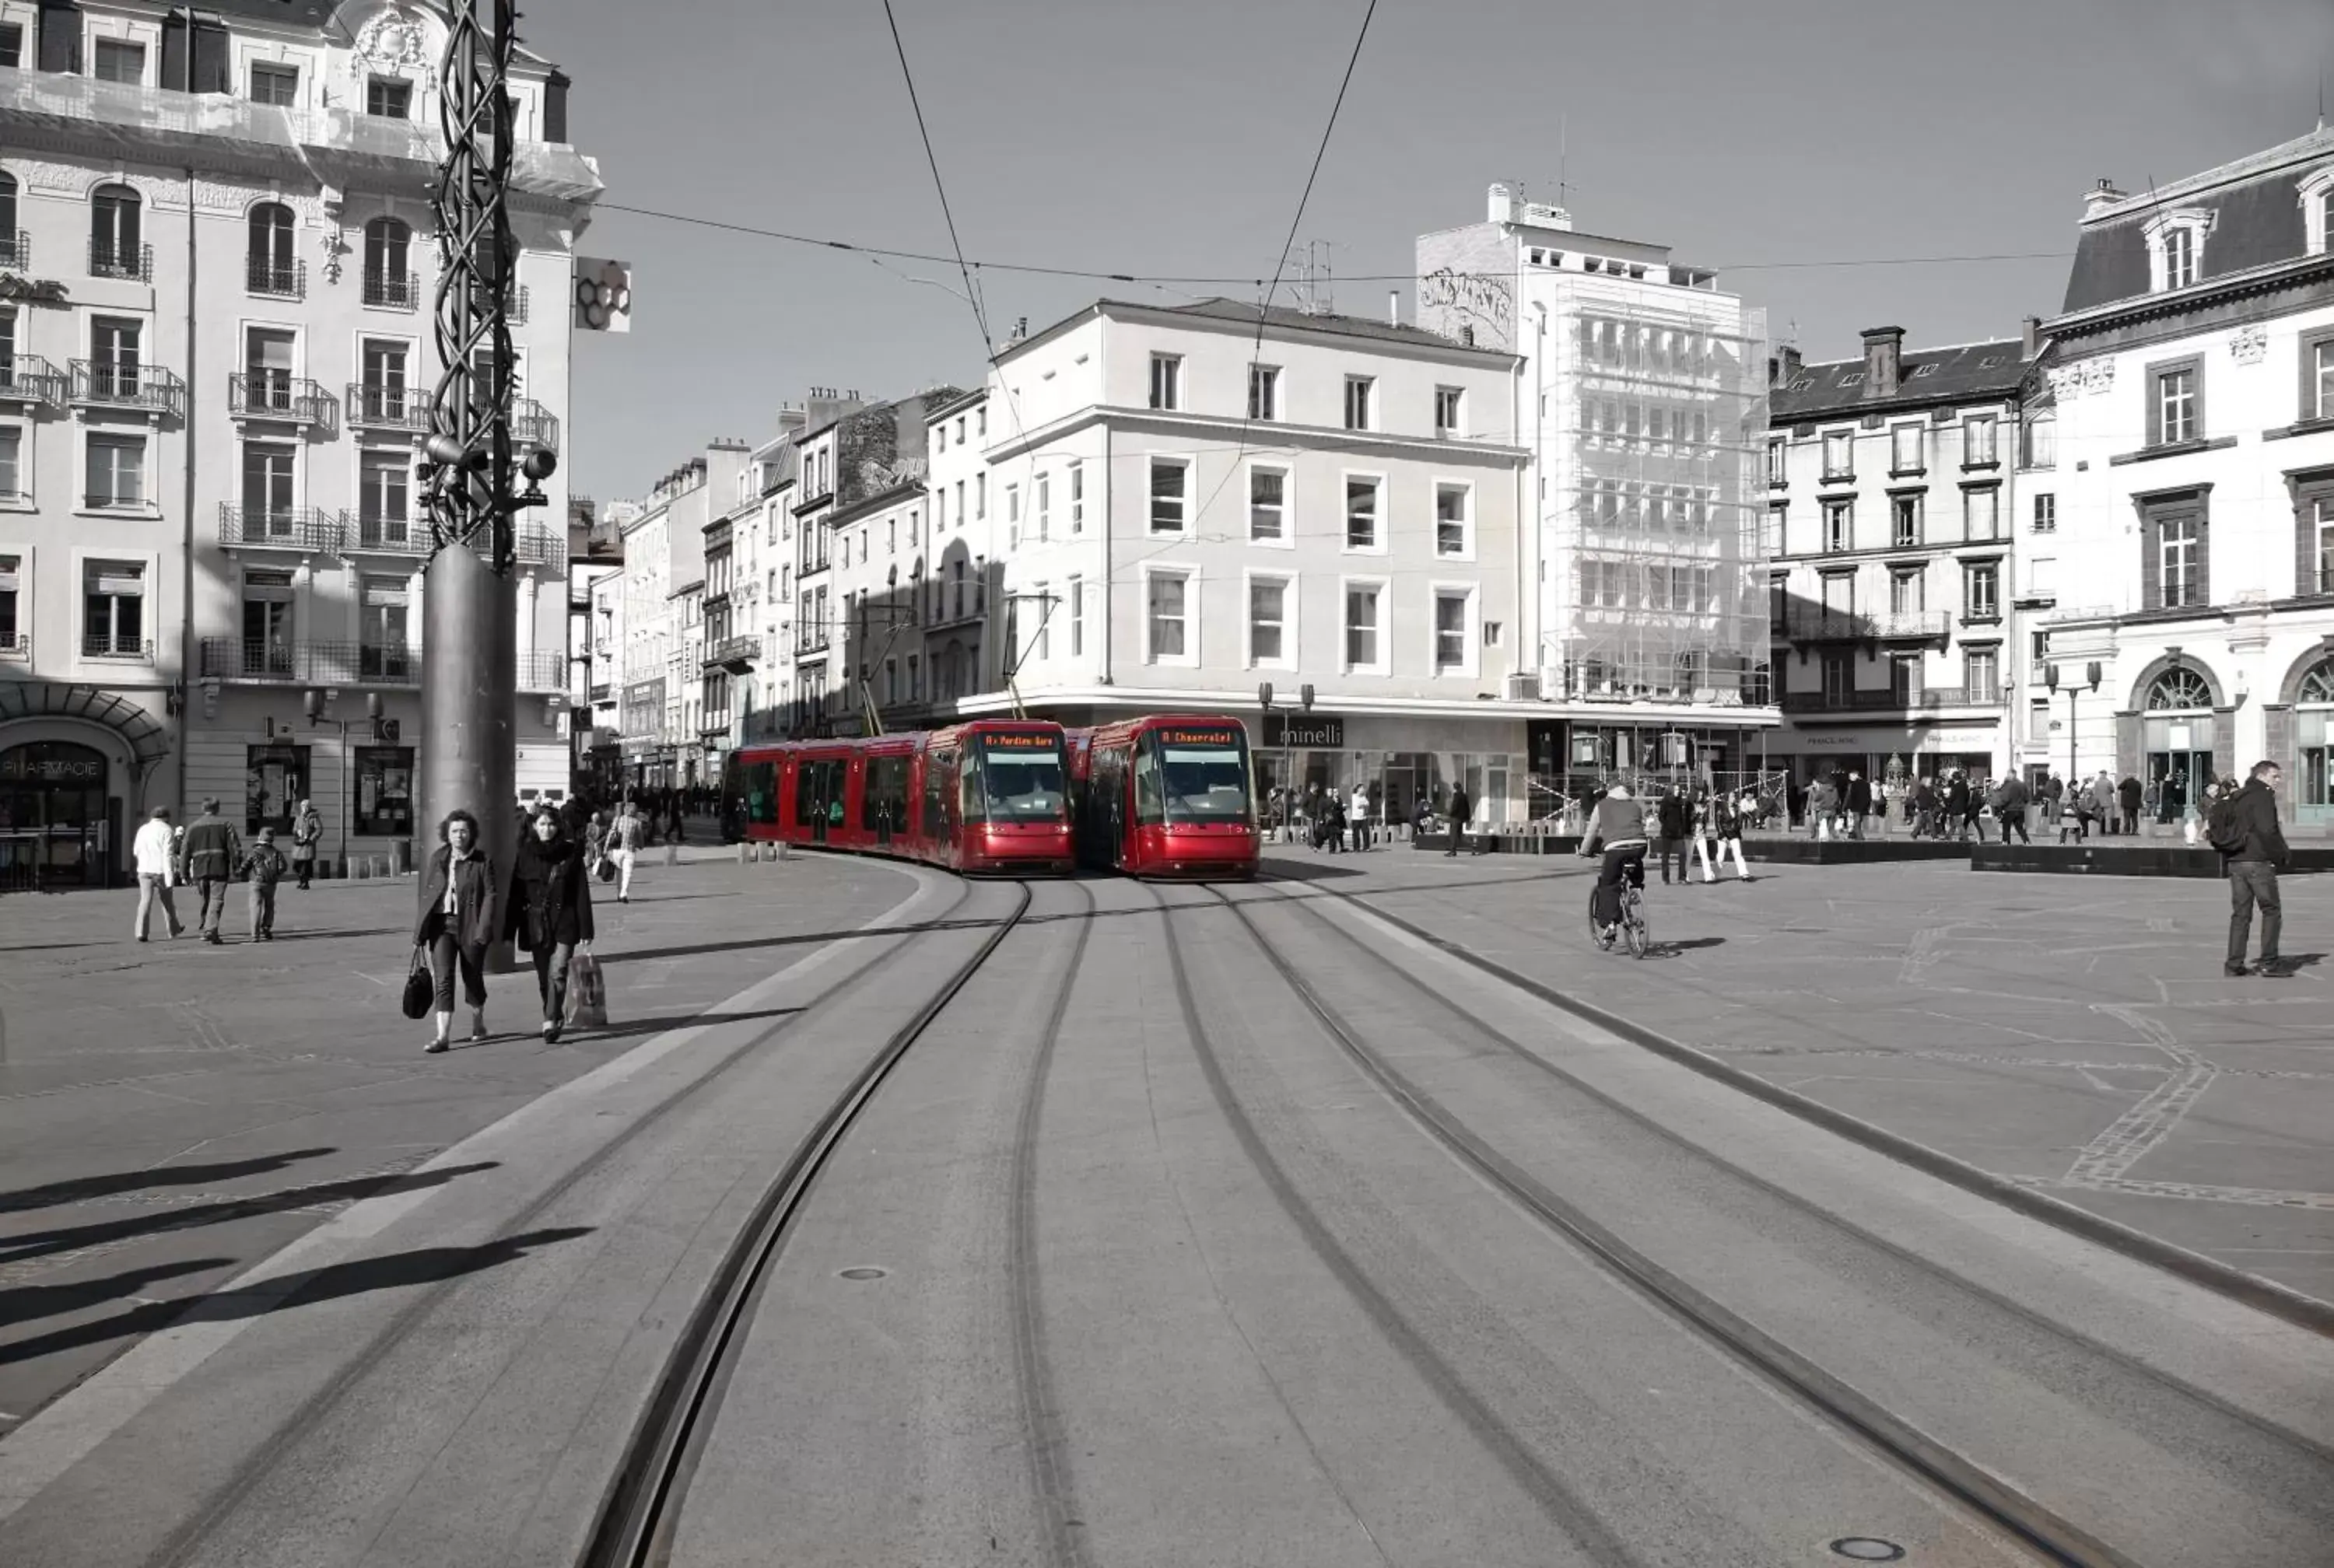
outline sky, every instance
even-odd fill
[[[1297,236],[1328,245],[1338,310],[1383,317],[1392,275],[1412,272],[1416,235],[1480,220],[1494,179],[1567,207],[1583,231],[1664,244],[1769,313],[1770,335],[1816,360],[1853,356],[1862,327],[1901,325],[1911,347],[2006,337],[2060,305],[2083,194],[2104,177],[2127,191],[2166,182],[2310,131],[2334,67],[2334,4],[2327,0],[1665,0],[1654,5],[1380,0]],[[894,398],[939,382],[977,385],[988,353],[953,263],[891,262],[610,209],[621,206],[947,256],[950,242],[882,1],[561,0],[528,11],[522,36],[573,78],[569,134],[606,178],[605,203],[578,248],[635,267],[632,332],[577,335],[569,425],[571,482],[600,500],[638,496],[714,438],[767,439],[779,407],[817,384]],[[996,335],[1026,315],[1035,331],[1102,295],[1174,303],[1216,293],[1253,300],[1274,270],[1369,0],[892,0],[963,249],[971,259],[1249,283],[1169,287],[983,272],[979,284]]]

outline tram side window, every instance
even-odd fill
[[[959,809],[960,821],[969,823],[982,822],[987,818],[982,803],[985,784],[982,755],[977,746],[969,746],[960,757]]]
[[[1139,741],[1134,760],[1135,802],[1135,819],[1138,823],[1152,825],[1164,821],[1164,802],[1161,784],[1160,764],[1154,739],[1146,732]]]
[[[862,821],[871,828],[882,822],[896,832],[905,827],[910,759],[902,755],[871,758],[864,772],[863,786]]]
[[[745,803],[747,821],[760,824],[776,824],[778,820],[778,804],[775,763],[754,763],[745,768]]]

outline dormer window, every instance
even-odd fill
[[[2143,231],[2149,247],[2152,292],[2165,292],[2190,287],[2201,280],[2204,244],[2214,226],[2215,213],[2203,209],[2185,209],[2158,215],[2146,225]]]
[[[2314,170],[2301,180],[2299,188],[2299,200],[2303,210],[2308,253],[2315,255],[2334,254],[2334,163]]]

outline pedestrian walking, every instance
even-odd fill
[[[1349,810],[1349,819],[1354,846],[1358,851],[1367,851],[1371,846],[1371,802],[1365,784],[1357,783],[1352,793]]]
[[[1932,778],[1928,775],[1921,775],[1911,793],[1912,836],[1916,839],[1927,836],[1936,836],[1938,795]]]
[[[169,936],[176,939],[184,929],[174,906],[171,890],[177,879],[177,858],[169,807],[156,806],[133,839],[132,852],[140,892],[132,935],[138,942],[148,942],[151,909],[158,900],[166,915]]]
[[[323,827],[321,816],[310,800],[303,799],[298,803],[292,828],[291,866],[296,877],[296,887],[304,891],[309,890]]]
[[[1455,857],[1471,814],[1471,803],[1463,784],[1454,784],[1451,792],[1449,806],[1450,841],[1445,856]]]
[[[195,884],[201,900],[199,921],[203,940],[209,945],[222,945],[219,928],[228,885],[241,859],[241,842],[234,827],[219,816],[219,802],[212,797],[202,802],[200,817],[187,829],[181,850],[181,878]]]
[[[2289,977],[2281,957],[2281,910],[2277,873],[2290,864],[2291,855],[2280,826],[2275,793],[2282,784],[2282,769],[2272,761],[2257,762],[2244,785],[2217,801],[2211,828],[2211,844],[2222,853],[2232,890],[2232,911],[2223,974],[2233,977],[2244,976],[2253,909],[2258,906],[2262,919],[2260,954],[2256,973],[2262,977]]]
[[[2063,822],[2063,785],[2055,774],[2046,775],[2040,792],[2039,802],[2043,828],[2048,832],[2055,832],[2058,842],[2064,842],[2066,831]]]
[[[599,874],[600,864],[605,856],[608,830],[601,813],[594,809],[583,825],[580,835],[588,872],[596,878]]]
[[[435,1054],[449,1049],[457,973],[461,978],[466,1002],[472,1011],[472,1042],[488,1039],[484,1013],[487,997],[483,967],[486,950],[496,933],[496,892],[492,870],[482,850],[478,822],[469,812],[458,808],[447,815],[437,831],[440,842],[420,879],[415,943],[427,948],[435,987],[435,1036],[425,1051]]]
[[[2117,789],[2120,812],[2118,832],[2127,835],[2136,835],[2139,830],[2139,820],[2144,802],[2144,787],[2136,776],[2127,774]]]
[[[643,821],[627,802],[620,810],[605,841],[613,847],[611,851],[618,871],[618,903],[627,904],[637,857],[645,832]]]
[[[251,941],[272,941],[277,887],[291,870],[289,861],[274,842],[274,829],[262,827],[257,841],[242,858],[236,873],[247,880]]]
[[[517,847],[504,905],[507,911],[506,934],[533,957],[543,1009],[542,1036],[555,1044],[563,1028],[571,966],[579,948],[588,952],[593,938],[590,883],[582,846],[569,836],[560,816],[547,810],[538,813]]]
[[[1731,853],[1739,880],[1745,882],[1753,880],[1748,869],[1742,842],[1745,819],[1752,808],[1753,796],[1747,791],[1738,797],[1721,794],[1713,800],[1712,819],[1715,848],[1714,860],[1722,871]]]
[[[1693,850],[1688,836],[1691,825],[1687,803],[1674,785],[1665,791],[1656,806],[1656,825],[1660,840],[1660,866],[1664,885],[1672,884],[1672,861],[1675,861],[1679,883],[1691,884]]]
[[[1844,803],[1849,837],[1856,840],[1864,839],[1866,821],[1874,807],[1871,784],[1860,773],[1851,771],[1849,774]]]
[[[1987,803],[1992,807],[2000,827],[2002,843],[2007,846],[2013,830],[2021,842],[2031,844],[2026,823],[2026,813],[2030,797],[2028,788],[2022,780],[2012,774],[2000,781],[1986,795]]]

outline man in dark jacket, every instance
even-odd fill
[[[1941,837],[1943,826],[1949,826],[1960,841],[1967,840],[1970,821],[1972,816],[1970,784],[1965,774],[1956,770],[1945,786],[1944,823],[1941,825]]]
[[[1849,820],[1850,838],[1860,840],[1865,836],[1866,822],[1872,812],[1874,804],[1872,784],[1859,771],[1850,771],[1848,774],[1843,803]]]
[[[2239,977],[2248,973],[2245,962],[2253,907],[2258,904],[2262,916],[2262,941],[2257,974],[2264,977],[2287,977],[2279,952],[2281,918],[2277,871],[2290,862],[2290,853],[2279,823],[2275,793],[2282,782],[2281,769],[2272,761],[2256,763],[2247,782],[2231,799],[2228,808],[2243,837],[2233,848],[2223,851],[2232,890],[2232,914],[2223,974]]]
[[[2127,835],[2136,834],[2144,799],[2144,786],[2136,777],[2127,774],[2117,787],[2120,810],[2119,832]]]
[[[1672,882],[1671,869],[1673,859],[1676,860],[1679,881],[1691,884],[1692,853],[1689,841],[1690,819],[1687,803],[1676,788],[1672,787],[1665,792],[1657,807],[1657,817],[1663,883],[1669,886]]]
[[[243,858],[239,837],[233,826],[219,816],[219,802],[215,798],[203,800],[200,817],[187,829],[183,845],[183,880],[195,883],[200,894],[200,924],[204,942],[220,946],[219,924],[223,916],[227,887]]]
[[[1462,784],[1454,784],[1451,792],[1449,811],[1450,822],[1450,842],[1445,854],[1453,857],[1457,854],[1471,813],[1471,803]]]

